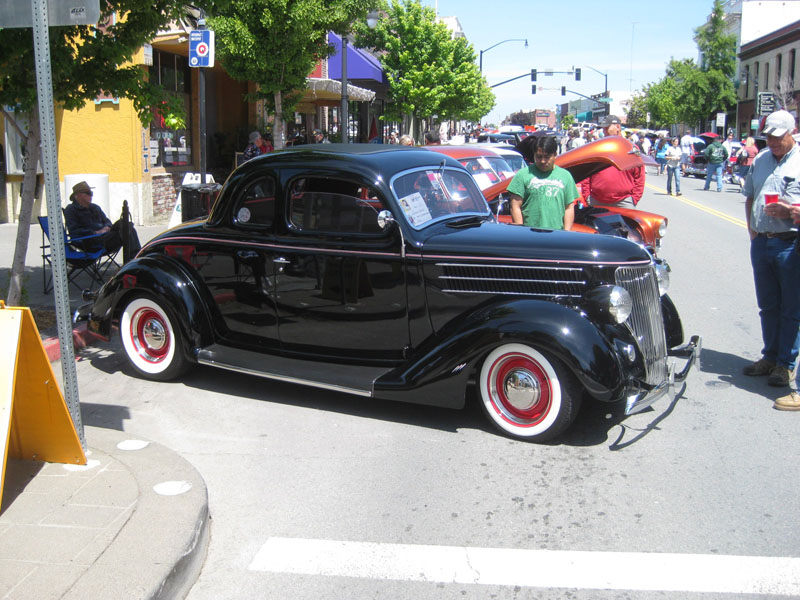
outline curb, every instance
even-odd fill
[[[135,451],[121,450],[117,443],[127,437],[124,433],[87,426],[87,433],[93,447],[119,461],[135,478],[139,493],[133,512],[105,551],[85,573],[75,582],[64,596],[64,600],[120,597],[164,600],[185,597],[198,578],[206,557],[209,541],[210,518],[206,485],[202,477],[192,465],[177,453],[155,442],[147,442],[147,446]],[[188,491],[166,496],[154,492],[156,485],[181,483]]]
[[[104,340],[101,336],[89,331],[86,322],[82,322],[75,326],[72,331],[73,345],[75,350],[79,350],[85,348],[94,342],[100,340]],[[61,357],[61,350],[58,336],[41,339],[42,343],[50,363],[59,361]]]

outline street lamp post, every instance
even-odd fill
[[[493,45],[486,49],[479,51],[479,71],[482,72],[482,58],[484,53],[504,43],[514,41],[523,41],[526,48],[528,47],[528,39],[507,39]]]
[[[591,69],[604,77],[604,98],[608,99],[608,89],[607,80],[608,74],[602,72],[591,66],[587,65],[585,66]],[[609,103],[605,102],[604,116],[608,115],[610,111]]]
[[[346,34],[341,34],[341,50],[342,54],[341,61],[342,76],[341,74],[342,86],[341,113],[341,128],[342,126],[341,139],[341,143],[349,143],[349,103],[347,73],[347,50],[348,40]],[[379,15],[377,11],[373,10],[368,12],[366,19],[366,23],[370,29],[374,29],[377,25],[379,19]]]

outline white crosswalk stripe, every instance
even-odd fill
[[[741,594],[766,594],[795,597],[800,595],[800,558],[617,552],[561,551],[373,543],[276,537],[268,539],[247,568],[252,571],[409,581],[531,587]]]

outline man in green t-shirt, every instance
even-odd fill
[[[510,197],[510,207],[513,224],[544,229],[570,229],[574,220],[574,202],[580,196],[577,187],[570,173],[554,164],[558,146],[555,137],[544,137],[528,136],[517,146],[529,166],[517,172],[508,186]]]

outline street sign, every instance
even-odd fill
[[[767,115],[775,111],[775,97],[773,93],[769,92],[761,92],[758,94],[759,110],[759,114],[763,115]]]
[[[72,0],[68,2],[61,0],[47,0],[48,8],[48,26],[62,26],[96,24],[100,17],[100,5],[99,0]],[[9,28],[24,28],[33,26],[33,20],[32,5],[30,0],[0,0],[0,27]]]
[[[722,128],[724,129],[726,122],[726,113],[722,112],[718,112],[716,115],[716,125],[718,128]]]
[[[214,67],[214,30],[194,30],[190,32],[189,67]]]

